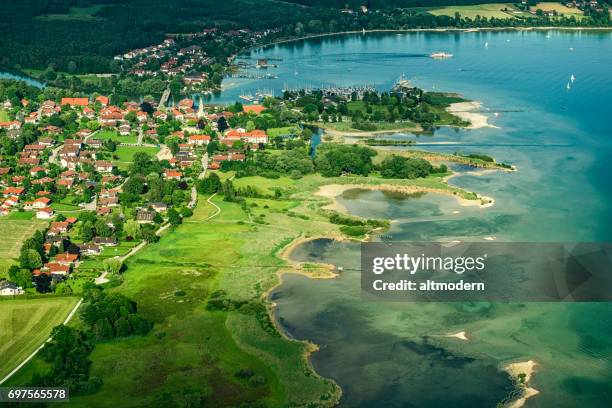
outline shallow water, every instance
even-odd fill
[[[417,240],[457,239],[479,241],[490,236],[506,241],[612,241],[612,128],[610,124],[612,85],[612,35],[608,32],[551,32],[420,33],[355,35],[298,42],[253,52],[253,59],[263,55],[281,58],[277,81],[242,81],[221,96],[229,100],[255,89],[309,86],[373,83],[386,90],[401,73],[422,88],[460,92],[469,99],[482,101],[492,123],[499,127],[470,130],[438,129],[432,138],[407,134],[395,136],[430,143],[425,148],[445,152],[484,153],[519,167],[517,173],[461,171],[450,183],[495,198],[496,205],[488,209],[461,206],[451,197],[428,194],[406,197],[378,191],[347,191],[338,201],[354,214],[372,218],[396,219],[388,233],[376,239]],[[318,373],[335,379],[344,390],[344,406],[492,406],[507,396],[512,385],[499,367],[510,361],[533,359],[539,364],[531,385],[542,392],[527,403],[533,407],[607,407],[612,396],[612,304],[515,304],[393,303],[373,302],[361,297],[358,245],[323,240],[302,245],[293,253],[294,259],[329,262],[343,267],[344,272],[335,280],[318,281],[295,275],[285,276],[283,285],[272,294],[278,306],[277,319],[292,336],[313,340],[322,350],[311,357]],[[425,57],[433,51],[451,52],[455,57],[440,61]],[[470,341],[445,338],[444,334],[467,330]],[[565,89],[572,73],[577,77],[570,90]],[[453,145],[432,145],[441,142],[457,142]]]

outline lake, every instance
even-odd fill
[[[247,58],[279,58],[279,68],[268,70],[279,77],[273,80],[230,80],[221,98],[227,101],[265,88],[279,94],[282,89],[306,86],[371,84],[387,90],[402,73],[416,85],[427,90],[458,92],[470,99],[480,101],[495,127],[472,130],[438,129],[433,137],[399,134],[392,137],[430,143],[425,148],[443,152],[484,153],[517,166],[518,173],[475,171],[456,166],[457,175],[450,183],[495,198],[496,204],[487,209],[460,206],[453,198],[427,194],[406,197],[375,191],[346,191],[338,201],[356,216],[396,219],[384,239],[420,241],[458,239],[477,242],[492,237],[499,241],[600,242],[612,241],[612,133],[610,124],[612,85],[612,34],[608,32],[574,31],[503,31],[458,33],[394,33],[339,36],[295,42],[253,51]],[[300,245],[292,255],[296,260],[329,262],[344,267],[341,276],[333,280],[313,280],[297,275],[286,275],[281,286],[271,294],[277,306],[276,318],[290,336],[310,340],[322,347],[311,359],[319,374],[335,379],[343,389],[342,406],[461,407],[492,406],[510,396],[512,385],[501,367],[509,362],[533,359],[539,364],[531,385],[542,392],[527,402],[528,407],[605,407],[612,397],[612,304],[534,303],[390,303],[365,301],[361,295],[359,273],[359,245],[322,240]],[[453,59],[434,60],[426,56],[437,51],[453,53]],[[463,329],[469,334],[468,342],[443,336]],[[567,90],[571,74],[576,78]]]

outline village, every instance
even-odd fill
[[[240,111],[225,110],[221,107],[196,107],[192,99],[183,99],[175,106],[165,109],[154,102],[126,102],[121,106],[111,105],[107,96],[96,95],[89,97],[65,97],[58,100],[28,101],[4,101],[0,108],[11,117],[9,121],[0,122],[0,138],[9,140],[15,154],[4,154],[0,161],[0,219],[31,220],[43,225],[21,248],[20,265],[13,265],[9,273],[10,279],[0,283],[0,296],[12,296],[37,292],[44,293],[52,291],[66,293],[77,289],[80,274],[86,280],[104,283],[106,274],[121,269],[123,260],[139,249],[147,242],[155,242],[160,232],[190,216],[197,200],[196,183],[209,170],[220,169],[224,162],[240,162],[269,142],[266,130],[255,128],[252,121],[266,109],[263,105],[240,106]],[[246,121],[248,126],[238,126]]]

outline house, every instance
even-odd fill
[[[90,255],[98,255],[102,252],[102,248],[99,245],[88,243],[84,244],[77,244],[81,253],[81,254]]]
[[[7,281],[2,281],[4,282],[0,282],[0,296],[16,296],[25,293],[23,289],[15,284],[15,283]]]
[[[92,109],[88,107],[85,107],[83,110],[83,116],[87,117],[89,119],[93,119],[95,116],[95,111]]]
[[[69,222],[63,221],[58,221],[56,222],[52,222],[50,225],[49,232],[48,230],[47,235],[52,236],[67,232],[70,226]]]
[[[69,105],[72,107],[77,106],[83,106],[81,107],[87,106],[89,102],[88,98],[62,98],[61,101],[60,106]]]
[[[257,144],[262,143],[264,144],[268,142],[268,138],[267,134],[264,130],[260,130],[256,129],[250,132],[245,132],[242,136],[242,140],[248,143]]]
[[[123,124],[122,124],[118,127],[119,133],[122,136],[126,136],[130,135],[131,132],[131,128],[130,124],[126,123],[125,123]]]
[[[136,219],[138,223],[152,223],[154,222],[155,212],[153,211],[143,210],[139,210],[137,214],[137,215]]]
[[[178,107],[180,110],[184,111],[187,109],[192,109],[194,105],[194,101],[191,99],[185,98],[187,99],[183,99],[179,102]]]
[[[34,166],[39,165],[40,161],[40,159],[38,158],[34,158],[29,157],[25,158],[21,158],[18,160],[18,164],[20,165],[27,166]]]
[[[86,144],[93,149],[98,149],[102,147],[103,147],[104,141],[100,139],[96,139],[92,138],[87,140]]]
[[[105,216],[111,214],[112,210],[110,207],[101,206],[96,209],[96,214],[99,216]]]
[[[97,172],[107,172],[109,173],[112,172],[113,168],[114,167],[112,163],[108,161],[96,161],[94,166]]]
[[[112,237],[95,237],[93,241],[94,244],[105,246],[116,246],[117,242],[116,238]]]
[[[175,180],[179,180],[182,178],[182,174],[180,171],[170,170],[166,170],[164,173],[164,177],[167,179]]]
[[[33,177],[37,176],[40,173],[46,173],[46,169],[44,167],[40,166],[35,166],[30,169],[30,175]]]
[[[203,73],[194,72],[186,75],[183,78],[183,83],[186,85],[200,84],[204,82],[206,79],[206,75],[207,74]]]
[[[72,140],[78,140],[83,139],[92,134],[93,132],[89,129],[85,128],[80,130],[74,135],[78,137],[78,139],[69,139]]]
[[[46,207],[39,209],[36,213],[36,218],[41,219],[49,219],[53,217],[54,216],[54,212],[52,208],[50,207]]]
[[[45,147],[50,147],[54,145],[55,143],[55,142],[52,138],[47,137],[43,138],[40,138],[37,143]]]
[[[106,106],[109,104],[109,98],[101,95],[95,98],[95,101],[99,102],[101,105],[105,107]]]
[[[78,260],[78,255],[76,254],[64,253],[62,254],[58,254],[56,257],[56,262],[62,265],[66,265],[69,266],[71,265]]]
[[[199,146],[206,145],[210,142],[211,138],[209,135],[200,134],[198,135],[193,135],[189,136],[188,141],[189,144],[195,145]]]
[[[167,120],[167,114],[164,112],[160,111],[156,111],[153,113],[153,117],[156,119],[164,121]]]
[[[24,118],[24,123],[29,124],[33,124],[37,123],[38,119],[38,113],[36,112],[31,112],[28,116]]]
[[[2,128],[8,130],[18,130],[21,128],[21,124],[20,122],[15,120],[16,121],[0,122],[0,128]]]
[[[150,204],[150,207],[157,212],[163,212],[167,211],[168,207],[169,206],[165,203],[161,202],[155,202]]]
[[[115,126],[117,122],[123,120],[123,114],[120,112],[109,112],[107,113],[102,113],[99,118],[99,121],[100,125],[105,126]]]
[[[23,193],[25,189],[22,187],[7,187],[3,192],[3,196],[5,197],[14,196],[16,195],[19,196]]]
[[[115,207],[119,205],[119,201],[118,197],[114,196],[110,197],[99,198],[97,204],[102,207]]]
[[[148,114],[147,113],[143,111],[140,111],[136,113],[137,120],[141,123],[142,123],[146,122],[148,118]]]
[[[33,201],[33,203],[32,207],[36,209],[41,209],[45,208],[49,206],[51,202],[51,199],[47,197],[39,197]]]
[[[61,276],[61,277],[65,276],[70,273],[70,267],[69,265],[65,265],[55,262],[50,262],[43,265],[42,271],[48,272],[52,276]]]

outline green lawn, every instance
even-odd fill
[[[0,108],[0,122],[5,122],[10,121],[10,117],[8,113],[3,109]]]
[[[434,15],[444,15],[454,17],[456,12],[460,13],[461,17],[473,19],[478,15],[489,18],[493,17],[501,19],[508,18],[515,18],[515,16],[530,15],[519,11],[510,3],[493,3],[491,4],[470,5],[464,6],[451,6],[429,9],[428,12]],[[508,11],[501,11],[505,9]]]
[[[0,301],[0,379],[7,374],[44,342],[48,337],[53,327],[63,322],[69,313],[79,300],[75,297],[60,297],[56,298],[32,299],[4,300]]]
[[[37,229],[41,229],[48,225],[48,221],[35,219],[29,219],[17,218],[23,215],[34,214],[32,213],[21,213],[15,212],[6,217],[0,218],[0,236],[2,236],[2,245],[0,245],[0,277],[5,277],[9,267],[19,255],[19,251],[24,240],[31,237]]]
[[[112,162],[122,169],[127,169],[133,161],[133,157],[135,153],[140,152],[145,152],[153,156],[157,153],[160,149],[156,147],[136,146],[117,146],[116,152],[113,152],[113,156],[117,156],[117,159],[113,159]]]
[[[293,135],[297,133],[299,129],[296,127],[285,126],[287,127],[269,128],[267,131],[268,135],[271,137],[283,136],[288,135]]]
[[[126,143],[133,144],[137,143],[138,139],[138,135],[134,132],[128,136],[123,136],[119,135],[117,131],[113,130],[103,130],[95,134],[93,137],[96,139],[106,140],[111,139],[118,143]]]

